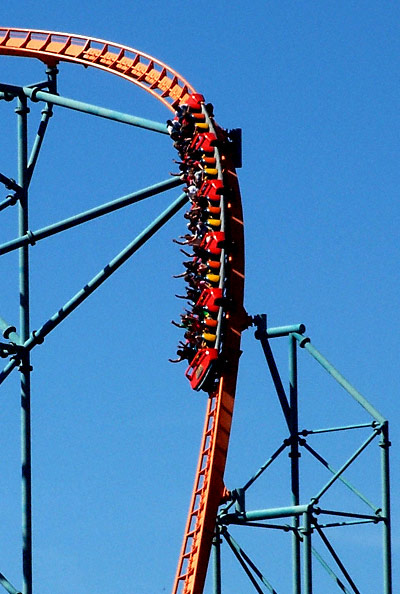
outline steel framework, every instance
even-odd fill
[[[260,342],[288,432],[282,442],[261,467],[244,485],[230,491],[230,502],[221,508],[217,519],[214,543],[214,594],[221,594],[221,564],[220,543],[224,539],[246,574],[253,589],[260,594],[267,591],[274,594],[278,592],[233,537],[227,527],[236,525],[259,528],[291,534],[292,548],[292,574],[293,594],[311,594],[318,584],[313,576],[313,558],[332,579],[332,591],[341,591],[347,594],[365,592],[357,587],[357,580],[352,573],[353,556],[344,560],[326,534],[333,529],[373,525],[381,527],[382,539],[382,594],[392,594],[389,447],[390,447],[388,421],[343,376],[312,344],[310,338],[304,335],[306,327],[302,324],[272,328],[267,328],[267,318],[264,314],[254,317],[255,336]],[[298,365],[297,352],[298,347],[307,351],[370,417],[370,422],[311,429],[299,429]],[[290,459],[290,488],[286,502],[291,498],[291,505],[264,509],[249,510],[246,504],[246,493],[277,459],[286,452]],[[308,436],[339,434],[356,431],[367,432],[367,436],[357,446],[349,458],[337,469],[314,447],[309,443]],[[366,464],[365,471],[369,483],[373,481],[380,482],[381,500],[377,503],[372,503],[364,493],[345,477],[345,473],[374,442],[381,451],[380,476]],[[288,336],[289,389],[285,389],[270,343],[271,339]],[[307,479],[304,475],[304,465],[299,465],[302,451],[318,462],[322,471],[317,474],[319,486],[308,496]],[[351,499],[340,498],[332,510],[332,502],[326,503],[326,496],[339,481],[349,494]],[[329,563],[314,545],[316,541],[324,546],[330,557]],[[300,492],[302,481],[304,493]]]
[[[389,454],[388,424],[386,420],[315,348],[304,334],[305,328],[302,324],[268,329],[265,316],[256,316],[251,322],[257,326],[256,337],[261,343],[288,430],[288,436],[260,469],[241,487],[228,492],[224,487],[223,478],[235,395],[241,333],[251,321],[243,309],[243,226],[239,190],[231,156],[220,149],[214,149],[220,170],[218,174],[229,194],[229,229],[235,248],[227,260],[228,294],[230,305],[225,322],[225,342],[221,352],[225,364],[216,389],[210,390],[201,450],[186,530],[173,591],[185,594],[202,594],[211,546],[214,552],[214,593],[221,594],[221,538],[225,540],[247,575],[256,592],[276,591],[227,529],[232,525],[266,528],[288,532],[292,535],[292,577],[294,594],[311,594],[313,587],[312,556],[319,561],[339,589],[345,592],[359,592],[353,578],[326,536],[327,529],[358,524],[377,524],[383,531],[383,594],[392,594],[390,532]],[[28,196],[31,181],[54,105],[142,128],[161,134],[168,134],[165,124],[60,96],[57,91],[57,63],[61,60],[89,64],[131,80],[160,100],[169,108],[186,101],[194,89],[181,77],[164,64],[134,50],[102,41],[56,33],[1,29],[0,54],[39,57],[47,63],[46,80],[27,86],[0,84],[0,101],[16,101],[18,162],[18,179],[0,172],[0,181],[10,193],[0,204],[0,211],[18,205],[19,236],[0,245],[0,256],[18,249],[20,308],[19,332],[16,325],[0,317],[0,328],[6,342],[0,343],[0,356],[9,359],[0,375],[0,385],[17,368],[21,374],[22,491],[22,589],[15,588],[4,575],[0,573],[0,584],[11,594],[33,594],[32,562],[31,409],[31,351],[97,289],[149,239],[188,202],[187,194],[183,193],[79,291],[36,330],[30,328],[29,253],[31,247],[41,240],[183,184],[181,177],[166,180],[37,230],[30,230]],[[320,429],[299,429],[297,373],[297,345],[308,351],[371,417],[371,422]],[[290,454],[291,504],[271,509],[247,510],[245,493],[285,450]],[[344,477],[345,470],[379,437],[381,452],[382,501],[379,506],[372,503]],[[309,435],[356,430],[369,430],[369,435],[342,466],[336,469],[305,440]],[[304,499],[301,490],[299,457],[301,449],[311,454],[333,476],[308,499]],[[324,508],[324,497],[339,480],[368,508],[370,512]],[[289,336],[289,391],[285,390],[269,342],[271,338]],[[28,126],[29,101],[45,103],[36,137],[29,153],[27,130]],[[318,535],[342,574],[340,578],[313,546],[314,535]],[[223,135],[220,128],[205,115],[207,124],[222,144]],[[291,525],[276,525],[274,519],[291,518]]]

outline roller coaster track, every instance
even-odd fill
[[[225,489],[223,480],[233,413],[240,349],[241,332],[247,326],[248,318],[243,307],[244,277],[244,247],[243,220],[239,186],[226,133],[210,117],[210,125],[218,140],[214,151],[219,168],[218,176],[223,182],[223,191],[226,237],[224,277],[225,303],[223,310],[223,337],[219,353],[219,372],[217,382],[209,394],[199,458],[189,512],[173,590],[173,594],[202,594],[204,586],[218,508],[225,495]],[[173,112],[178,105],[186,102],[195,91],[193,87],[175,71],[156,59],[132,48],[97,39],[62,33],[36,30],[0,28],[0,55],[37,58],[52,68],[62,61],[94,67],[113,73],[134,83],[158,99]]]

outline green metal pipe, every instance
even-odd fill
[[[149,130],[168,135],[168,132],[166,124],[154,121],[98,106],[75,100],[25,86],[21,87],[1,83],[0,88],[3,92],[0,97],[5,99],[11,96],[19,96],[24,95],[28,97],[33,101],[42,101],[70,109],[97,116]]]
[[[318,515],[322,514],[325,515],[331,515],[335,516],[355,518],[362,519],[367,519],[375,522],[381,521],[381,517],[376,515],[372,516],[372,515],[356,513],[352,512],[347,512],[334,510],[330,510],[318,508],[316,508],[314,512]]]
[[[4,368],[0,373],[0,386],[15,368],[19,365],[19,361],[13,358],[6,364]]]
[[[43,101],[70,109],[108,119],[122,123],[168,135],[166,124],[154,121],[98,106],[53,94],[43,91],[36,91],[23,86],[23,92],[34,101]]]
[[[347,587],[343,583],[328,564],[314,547],[312,547],[312,552],[313,556],[317,559],[320,564],[335,582],[342,591],[346,594],[351,594]]]
[[[293,506],[298,506],[300,501],[299,462],[298,421],[298,390],[297,367],[297,343],[294,337],[289,334],[289,391],[290,413],[290,444],[291,486],[291,498]],[[293,594],[301,594],[301,563],[300,542],[298,537],[299,521],[299,515],[292,516],[292,527],[294,531],[292,535],[292,580]]]
[[[15,326],[8,324],[1,316],[0,318],[0,331],[1,331],[4,338],[11,341],[12,342],[19,345],[21,344],[20,337],[17,333],[16,330]]]
[[[28,186],[29,186],[40,151],[44,138],[47,129],[48,123],[53,114],[52,107],[49,103],[42,111],[42,115],[37,134],[34,141],[31,152],[27,168],[27,182]]]
[[[172,178],[127,195],[86,211],[64,220],[35,231],[26,233],[23,236],[10,241],[0,246],[0,255],[10,252],[24,245],[33,244],[40,240],[69,229],[124,207],[130,205],[178,186],[184,182],[179,178]]]
[[[226,528],[222,533],[228,544],[258,593],[263,594],[263,590],[259,586],[250,570],[250,568],[267,588],[271,594],[277,594],[277,592],[274,588],[252,561],[241,547],[229,533]]]
[[[21,457],[22,479],[22,536],[23,594],[32,594],[33,589],[32,576],[32,497],[31,474],[31,408],[30,357],[29,352],[25,351],[20,367],[21,377]],[[18,126],[18,183],[22,190],[19,195],[19,232],[20,236],[24,235],[28,230],[27,160],[27,115],[29,111],[25,97],[19,96],[16,109]],[[30,331],[29,326],[30,311],[29,284],[29,254],[27,245],[19,249],[19,266],[20,312],[20,330],[21,342],[28,340]]]
[[[383,425],[380,443],[381,451],[381,465],[382,487],[382,506],[383,528],[383,594],[392,594],[392,571],[391,538],[391,524],[390,501],[390,476],[389,453],[390,444],[388,422]]]
[[[21,594],[21,592],[14,587],[4,575],[0,573],[0,585],[10,594]]]
[[[36,344],[40,344],[48,334],[82,303],[140,248],[149,239],[171,218],[178,212],[187,201],[187,195],[184,193],[177,199],[166,209],[121,252],[94,277],[69,301],[58,311],[38,330],[33,332],[24,345],[30,351]]]
[[[333,528],[347,526],[352,526],[370,524],[376,524],[380,521],[382,521],[382,519],[378,518],[371,518],[372,519],[366,520],[352,521],[334,522],[323,524],[319,524],[323,529],[328,528]]]
[[[288,401],[272,351],[272,350],[269,344],[267,333],[267,319],[265,314],[263,314],[255,317],[255,323],[257,327],[255,334],[256,339],[260,340],[261,344],[268,366],[274,385],[286,423],[290,432],[290,409]]]
[[[301,532],[303,536],[303,560],[304,566],[303,570],[304,580],[304,594],[312,594],[312,549],[311,538],[312,530],[311,523],[310,512],[306,511],[303,514],[303,525],[301,529]]]
[[[297,324],[293,325],[290,325],[278,327],[268,328],[266,330],[267,337],[270,338],[287,336],[290,334],[295,332],[301,334],[305,332],[306,328],[304,324]]]
[[[248,521],[287,517],[291,517],[297,515],[303,515],[310,507],[309,503],[306,505],[301,505],[267,509],[264,510],[248,511],[244,513],[236,514],[221,514],[219,518],[221,524],[225,525],[232,524],[242,524]]]
[[[316,496],[310,500],[316,505],[325,492],[331,487],[334,482],[339,479],[341,475],[352,463],[364,450],[379,433],[381,429],[375,429],[373,432],[348,460],[334,475],[319,492]]]
[[[373,428],[377,426],[377,421],[372,421],[371,423],[355,424],[345,426],[341,426],[329,428],[325,428],[309,430],[305,429],[299,432],[299,435],[306,436],[314,434],[318,434],[325,433],[343,431],[364,428]]]
[[[356,390],[343,376],[310,342],[308,338],[294,332],[293,335],[299,343],[301,347],[306,349],[328,372],[365,410],[381,424],[383,424],[386,420],[366,399],[361,393]]]
[[[215,529],[215,533],[212,545],[213,545],[213,590],[214,594],[222,594],[221,585],[221,546],[220,530],[218,524],[216,524]]]
[[[270,457],[260,468],[250,480],[244,485],[243,489],[246,490],[251,486],[272,463],[286,448],[287,447],[286,443],[283,443]]]
[[[6,188],[14,191],[18,193],[22,190],[21,186],[14,180],[0,173],[0,181]]]
[[[10,206],[13,206],[17,204],[17,198],[14,196],[8,196],[4,201],[0,203],[0,213],[3,209],[4,210]]]
[[[361,594],[347,570],[331,544],[323,531],[317,523],[314,523],[315,527],[323,543],[324,543],[332,557],[338,566],[340,570],[355,594]]]
[[[375,512],[377,511],[378,507],[375,505],[355,487],[343,476],[339,476],[339,480],[354,494],[367,505]],[[304,440],[303,447],[313,456],[326,468],[335,476],[338,471],[333,467],[313,448]]]

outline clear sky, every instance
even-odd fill
[[[245,220],[246,250],[246,307],[249,314],[267,313],[270,326],[303,322],[315,346],[391,421],[394,584],[399,584],[399,470],[398,331],[399,107],[398,70],[400,9],[395,1],[264,1],[168,2],[149,0],[145,3],[64,0],[36,3],[27,0],[4,7],[1,26],[41,29],[87,35],[138,48],[171,65],[214,105],[217,122],[227,128],[243,128],[243,167],[239,172]],[[128,263],[33,352],[33,400],[34,583],[37,594],[65,594],[73,592],[156,594],[170,592],[182,539],[198,455],[206,401],[205,393],[192,393],[181,366],[168,364],[181,335],[169,322],[179,316],[183,303],[173,297],[184,285],[170,277],[181,271],[181,258],[171,239],[184,231],[184,219],[179,214]],[[31,229],[37,229],[169,177],[176,156],[167,137],[56,108],[31,187]],[[42,325],[180,193],[173,191],[42,242],[32,249],[32,329]],[[245,483],[287,435],[260,348],[251,329],[245,333],[226,482],[229,489]],[[1,386],[0,477],[1,573],[20,586],[19,481],[19,378],[12,376]],[[131,84],[109,74],[62,63],[58,91],[63,95],[163,122],[170,116],[164,107]],[[302,351],[299,355],[301,427],[324,427],[369,421],[362,409],[349,401]],[[364,527],[353,532],[349,527],[331,537],[344,555],[363,594],[382,591],[376,568],[380,561],[380,529]],[[251,552],[279,593],[290,591],[290,542],[286,536],[238,533],[234,536]],[[285,459],[260,486],[248,507],[261,508],[290,505]],[[13,104],[1,102],[0,172],[16,178],[16,124]],[[18,319],[17,259],[14,253],[1,259],[2,285],[0,315],[12,323]],[[44,69],[39,61],[0,57],[1,83],[28,84],[43,79]],[[348,475],[372,500],[379,500],[377,446],[369,458]],[[359,433],[351,442],[345,437],[311,442],[337,468],[365,437]],[[253,591],[224,551],[225,589],[243,594]],[[16,210],[0,213],[0,244],[17,235]],[[302,489],[305,498],[330,477],[306,466]],[[335,593],[338,589],[318,570],[317,592]],[[30,140],[40,117],[40,106],[31,106]],[[286,381],[285,339],[276,352]],[[329,504],[338,506],[347,499],[338,488]]]

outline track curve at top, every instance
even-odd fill
[[[225,216],[223,259],[221,265],[223,280],[223,298],[218,317],[222,330],[222,337],[218,349],[218,370],[212,387],[208,388],[208,402],[193,492],[172,594],[202,594],[204,586],[218,509],[225,494],[223,478],[228,448],[234,404],[240,351],[241,332],[248,326],[249,319],[243,307],[244,287],[244,239],[242,210],[239,186],[234,164],[235,160],[227,132],[215,122],[213,114],[208,114],[204,107],[204,100],[185,79],[165,64],[148,55],[129,47],[97,39],[57,32],[0,27],[0,55],[6,55],[36,58],[51,66],[64,61],[96,67],[129,80],[154,96],[173,112],[178,105],[190,103],[194,93],[204,115],[203,122],[195,131],[193,141],[203,133],[205,125],[215,138],[213,152],[218,168],[217,176],[221,189],[221,209]]]
[[[128,80],[139,86],[151,94],[173,111],[173,104],[187,101],[190,94],[195,92],[194,88],[175,71],[162,62],[148,55],[133,48],[103,40],[65,33],[47,31],[0,27],[0,54],[38,58],[49,66],[55,65],[60,61],[66,61],[91,66],[110,72]]]

